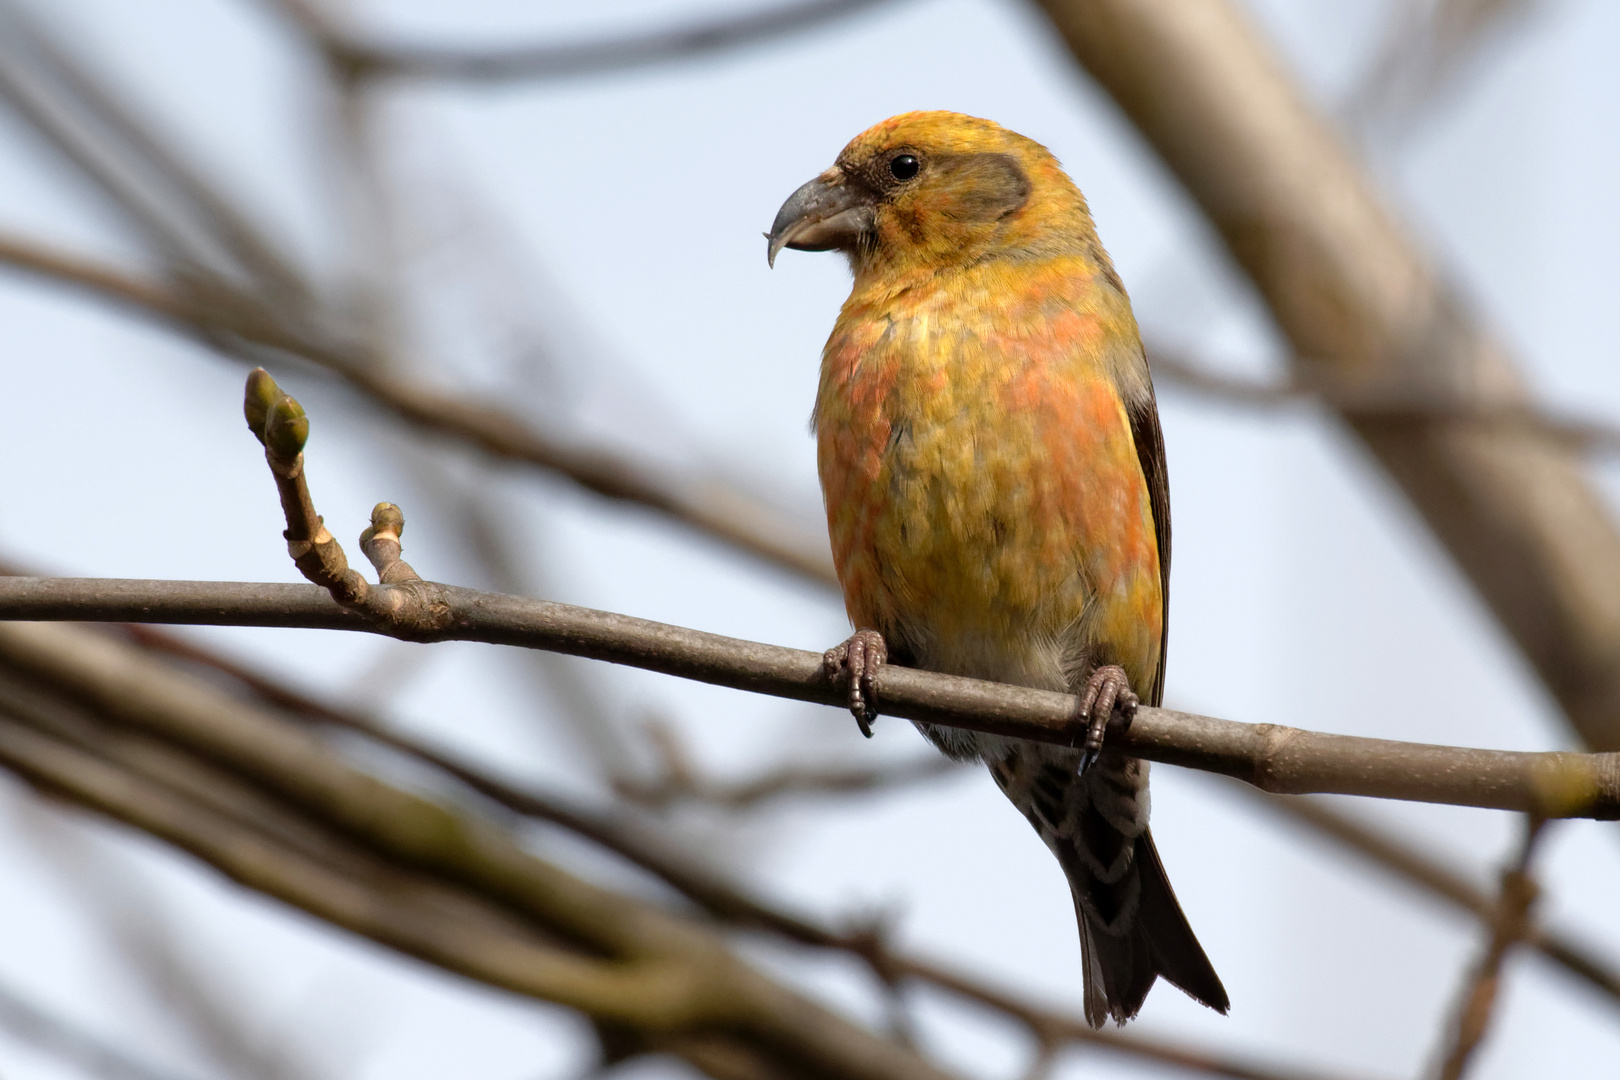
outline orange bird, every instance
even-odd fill
[[[1129,716],[1139,687],[1149,704],[1158,705],[1163,691],[1170,529],[1163,441],[1149,372],[1127,294],[1098,238],[1083,196],[1045,147],[986,120],[948,112],[914,112],[888,119],[853,139],[833,166],[790,196],[767,235],[771,262],[782,248],[846,253],[855,277],[824,351],[813,422],[834,558],[854,636],[826,654],[830,668],[848,682],[851,710],[869,736],[875,669],[889,660],[941,672],[1080,694],[1089,730],[1082,749],[917,724],[924,735],[955,760],[979,760],[1056,856],[1070,883],[1081,934],[1087,1020],[1094,1026],[1135,1017],[1159,975],[1223,1014],[1230,1000],[1174,897],[1148,827],[1148,762],[1102,750],[1103,729],[1116,704]]]

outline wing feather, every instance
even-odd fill
[[[1152,686],[1143,698],[1149,705],[1158,706],[1162,701],[1165,678],[1168,629],[1169,584],[1171,551],[1171,528],[1167,468],[1163,436],[1150,376],[1147,376],[1146,393],[1127,401],[1127,411],[1138,458],[1149,493],[1157,546],[1162,600],[1161,636],[1158,662]],[[1147,366],[1144,359],[1141,366],[1145,375]]]

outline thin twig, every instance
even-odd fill
[[[1240,406],[1266,409],[1318,403],[1354,418],[1393,420],[1420,420],[1466,424],[1530,434],[1573,451],[1608,456],[1620,454],[1620,426],[1597,420],[1560,416],[1522,402],[1489,402],[1446,399],[1438,395],[1412,392],[1354,391],[1307,380],[1302,373],[1321,367],[1295,361],[1292,374],[1284,379],[1264,380],[1223,373],[1206,363],[1191,360],[1166,349],[1155,347],[1149,353],[1154,377],[1206,397]]]
[[[462,441],[498,459],[533,465],[561,475],[595,494],[655,510],[724,543],[821,584],[836,584],[826,540],[753,496],[713,478],[677,478],[616,452],[572,446],[531,426],[509,411],[379,372],[350,346],[316,338],[310,330],[287,327],[274,311],[218,282],[184,281],[169,285],[144,279],[98,261],[63,252],[24,238],[0,234],[0,263],[87,293],[161,322],[230,355],[256,363],[266,350],[296,354],[338,377],[383,410],[422,429]]]
[[[962,765],[935,753],[906,762],[867,766],[791,764],[770,768],[744,780],[724,781],[705,774],[692,760],[687,749],[669,724],[656,721],[648,723],[648,735],[660,759],[660,773],[648,779],[621,776],[612,781],[613,790],[626,800],[659,809],[677,803],[695,803],[730,811],[751,810],[766,802],[790,796],[870,793],[898,788],[959,772]]]
[[[0,620],[126,622],[345,629],[422,640],[462,640],[545,649],[603,660],[747,691],[843,707],[847,695],[824,667],[822,654],[738,639],[586,608],[434,584],[434,603],[444,605],[443,627],[433,632],[372,622],[313,585],[55,578],[0,578]],[[1229,775],[1278,794],[1335,793],[1542,813],[1546,817],[1620,817],[1620,754],[1494,751],[1327,734],[1273,725],[1255,725],[1142,705],[1128,727],[1111,726],[1108,746],[1137,757]],[[993,683],[890,665],[882,669],[876,681],[879,702],[890,716],[1068,745],[1077,733],[1078,700],[1069,694]],[[0,624],[0,637],[14,638],[23,628]]]
[[[832,765],[817,767],[789,765],[768,769],[741,781],[726,781],[688,771],[681,773],[667,772],[649,781],[621,779],[614,782],[614,790],[628,800],[655,808],[688,801],[731,811],[752,810],[767,802],[789,797],[863,794],[890,791],[961,772],[961,765],[941,756],[933,755],[899,763],[864,767]]]
[[[737,14],[720,15],[644,32],[589,41],[483,48],[369,43],[340,28],[310,0],[277,0],[277,5],[341,67],[359,77],[383,77],[482,82],[531,81],[624,71],[634,68],[698,58],[789,37],[812,28],[873,9],[890,0],[795,0]]]
[[[1401,879],[1489,924],[1496,914],[1496,900],[1433,852],[1420,850],[1394,835],[1332,808],[1322,800],[1306,796],[1272,796],[1247,785],[1231,785],[1269,808],[1330,838]],[[1558,931],[1532,925],[1526,941],[1554,963],[1607,997],[1611,1004],[1620,1004],[1620,973],[1607,961],[1599,958],[1592,947]]]
[[[1339,110],[1347,125],[1366,138],[1399,134],[1452,92],[1463,73],[1482,67],[1475,62],[1511,25],[1542,5],[1536,0],[1418,0],[1393,7],[1386,19],[1384,38],[1379,50]]]
[[[1528,872],[1531,860],[1546,823],[1545,819],[1527,815],[1523,840],[1513,864],[1503,872],[1488,944],[1473,973],[1463,994],[1446,1055],[1437,1072],[1437,1080],[1460,1080],[1487,1033],[1499,992],[1503,965],[1509,950],[1527,938],[1531,928],[1530,913],[1539,890]]]
[[[143,177],[164,211],[184,219],[193,239],[208,236],[219,255],[225,255],[259,291],[302,310],[312,304],[312,292],[288,254],[240,208],[227,199],[152,126],[140,121],[130,107],[128,95],[102,83],[69,50],[62,47],[13,0],[0,2],[7,28],[4,38],[27,63],[7,67],[34,67],[45,82],[34,81],[27,100],[17,102],[40,130],[92,176],[117,207],[140,222],[152,209],[132,184],[136,173]],[[160,250],[177,251],[180,236],[163,234]],[[16,69],[11,80],[24,77]]]
[[[0,985],[0,1027],[16,1038],[91,1075],[109,1080],[183,1080],[179,1075],[141,1060],[122,1048],[43,1008],[9,987]]]

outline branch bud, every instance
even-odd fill
[[[263,439],[265,445],[276,457],[290,461],[302,452],[309,433],[309,421],[301,405],[293,397],[283,394],[269,406]]]
[[[283,392],[266,370],[261,367],[252,371],[247,378],[244,400],[244,414],[249,428],[261,443],[265,443],[265,427],[270,409],[277,399],[283,396]]]
[[[386,538],[398,541],[403,531],[404,519],[402,510],[395,504],[380,501],[374,508],[371,515],[371,526],[362,533],[361,543],[376,538]]]

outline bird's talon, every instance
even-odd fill
[[[1091,675],[1081,696],[1080,718],[1086,722],[1079,772],[1083,776],[1101,756],[1108,723],[1117,707],[1127,725],[1139,704],[1139,698],[1131,689],[1123,669],[1116,665],[1106,665],[1096,669]]]
[[[877,672],[887,660],[887,646],[880,633],[870,630],[859,630],[847,640],[824,653],[824,667],[835,682],[848,680],[848,706],[863,736],[870,739],[873,735],[872,722],[877,717],[875,683]]]

